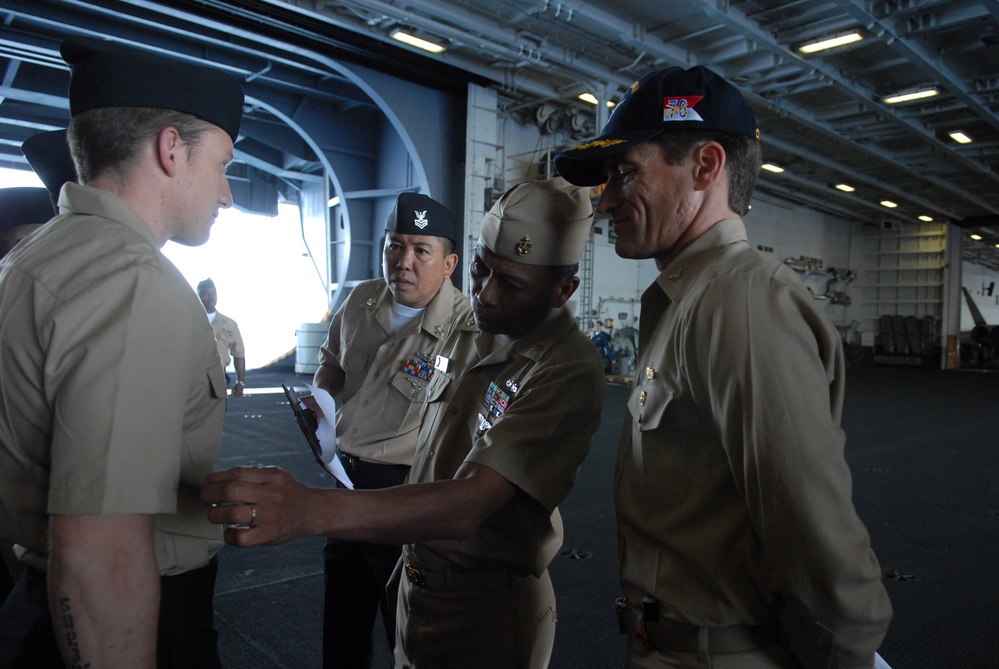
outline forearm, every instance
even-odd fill
[[[159,603],[159,576],[154,549],[151,517],[146,515],[76,516],[53,516],[50,521],[51,546],[48,577],[50,606],[55,634],[67,666],[154,668],[156,664],[156,640]]]
[[[237,526],[226,530],[226,541],[241,546],[282,543],[303,536],[326,536],[372,543],[401,544],[437,539],[464,538],[474,534],[484,519],[510,501],[517,489],[494,470],[479,465],[464,465],[454,479],[375,490],[356,491],[307,487],[295,482],[287,472],[277,468],[238,468],[209,475],[202,490],[202,499],[213,505],[207,513],[212,522]]]
[[[246,374],[245,361],[245,357],[234,357],[233,360],[234,367],[236,372],[237,380],[241,382],[245,382]]]

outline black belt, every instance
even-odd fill
[[[670,620],[650,621],[645,619],[637,611],[631,610],[622,611],[619,607],[618,613],[621,632],[634,636],[640,640],[647,648],[677,652],[698,653],[701,647],[701,634],[707,636],[707,651],[712,654],[722,654],[743,652],[783,643],[783,637],[779,624],[775,623],[760,625],[735,625],[704,627]]]
[[[373,462],[363,460],[356,456],[346,453],[341,450],[337,449],[337,453],[346,471],[353,473],[362,473],[380,471],[397,471],[401,473],[409,472],[410,465]]]

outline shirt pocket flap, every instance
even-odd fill
[[[660,383],[649,383],[636,387],[629,398],[629,410],[635,421],[640,431],[647,431],[656,429],[662,422],[667,409],[674,397],[674,391]]]

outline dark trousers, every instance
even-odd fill
[[[207,566],[180,575],[161,577],[161,595],[157,641],[157,669],[221,669],[212,605],[217,564],[213,559]],[[48,603],[47,580],[44,573],[27,568],[0,610],[0,669],[65,669],[54,634]]]
[[[389,647],[394,646],[395,630],[394,597],[391,608],[386,604],[385,587],[400,556],[401,546],[375,544],[330,539],[324,545],[325,597],[324,608],[323,669],[368,669],[371,665],[373,650],[373,628],[377,613],[381,610]],[[341,454],[341,459],[356,489],[378,489],[403,484],[409,469],[407,465],[380,465],[366,462]]]

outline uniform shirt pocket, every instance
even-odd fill
[[[654,381],[641,384],[632,391],[628,404],[630,413],[634,418],[637,430],[648,431],[658,428],[662,422],[668,407],[674,399],[674,391],[663,383]]]
[[[393,374],[390,385],[391,389],[387,394],[385,404],[382,410],[382,419],[386,427],[398,434],[407,432],[419,426],[421,409],[426,399],[429,383],[403,371],[399,370]]]

